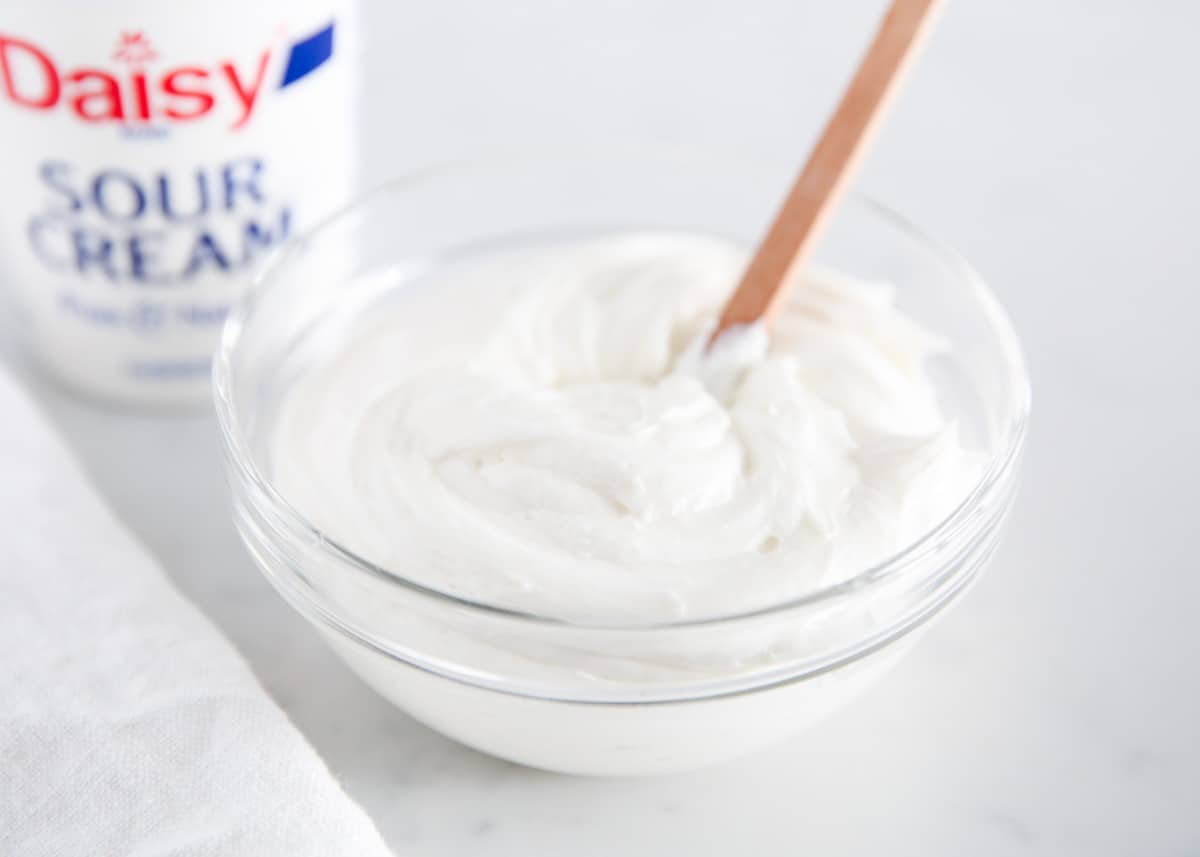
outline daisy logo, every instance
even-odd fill
[[[0,31],[0,107],[5,99],[14,107],[37,111],[66,111],[85,123],[127,126],[170,126],[206,120],[228,122],[231,130],[241,129],[251,121],[265,93],[292,86],[324,65],[333,56],[335,27],[332,23],[296,41],[276,43],[242,56],[228,56],[205,62],[165,62],[144,30],[121,31],[109,59],[118,64],[110,68],[64,62],[44,46]]]

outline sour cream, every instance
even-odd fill
[[[954,510],[978,476],[980,459],[962,447],[954,421],[944,415],[927,368],[945,344],[896,309],[893,288],[826,271],[806,273],[770,330],[754,327],[734,331],[705,349],[714,320],[748,259],[743,247],[713,236],[650,231],[564,240],[439,264],[398,297],[359,310],[292,380],[267,443],[272,478],[283,497],[329,539],[369,561],[441,592],[518,611],[586,623],[660,623],[731,614],[776,604],[853,575],[907,547]]]

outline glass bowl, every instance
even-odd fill
[[[466,600],[417,583],[407,569],[375,566],[310,525],[276,489],[265,442],[280,401],[297,374],[327,353],[358,310],[419,279],[419,273],[463,250],[529,241],[530,236],[661,227],[721,235],[752,246],[773,212],[780,180],[750,165],[678,151],[610,150],[526,155],[423,171],[380,188],[289,245],[268,265],[227,322],[215,364],[215,395],[238,528],[254,560],[277,590],[314,625],[347,664],[382,695],[428,726],[479,750],[534,767],[579,774],[640,775],[692,769],[732,759],[783,740],[840,708],[880,676],[978,575],[994,551],[1014,494],[1029,405],[1029,389],[1022,355],[1009,321],[980,278],[963,260],[881,205],[860,197],[845,201],[821,242],[816,262],[854,275],[894,283],[899,308],[948,339],[953,349],[931,366],[943,408],[958,420],[965,444],[987,456],[983,476],[944,521],[901,553],[842,582],[754,612],[659,625],[579,625]]]

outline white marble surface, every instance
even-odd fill
[[[456,746],[395,712],[343,669],[252,568],[229,523],[214,426],[207,418],[149,418],[98,411],[39,386],[39,393],[124,519],[146,540],[178,582],[240,645],[267,686],[374,817],[398,854],[987,854],[1200,855],[1200,567],[1195,548],[1200,427],[1200,261],[1195,36],[1200,20],[1196,4],[1113,0],[959,2],[952,5],[859,182],[965,252],[994,283],[1024,336],[1035,382],[1035,417],[1024,487],[1005,545],[985,578],[900,668],[843,717],[772,753],[715,771],[654,781],[586,781],[523,770]],[[376,179],[421,163],[503,144],[597,140],[698,141],[786,162],[802,157],[882,3],[650,0],[378,3],[368,5],[371,101],[369,163]]]

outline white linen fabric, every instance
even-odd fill
[[[86,479],[61,440],[16,383],[0,368],[0,661],[0,853],[6,857],[146,857],[150,855],[280,857],[386,856],[388,851],[369,819],[343,792],[319,758],[256,681],[244,661],[208,621],[175,590],[156,563],[116,519]]]

